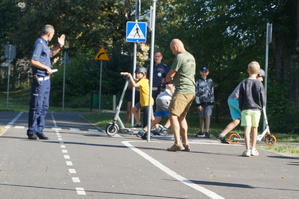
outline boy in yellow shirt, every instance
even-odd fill
[[[149,107],[152,107],[150,106],[149,105],[149,81],[146,76],[147,70],[146,68],[142,67],[137,67],[135,71],[137,80],[136,82],[130,73],[125,73],[129,76],[132,86],[135,87],[139,87],[140,91],[140,101],[131,109],[142,109],[143,111],[143,127],[147,126],[148,115]],[[146,137],[147,132],[145,130],[141,130],[139,133],[143,138]],[[154,103],[154,101],[152,97],[152,106]],[[132,111],[133,114],[135,114],[135,111]],[[152,115],[152,120],[154,119]]]

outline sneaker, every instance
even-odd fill
[[[249,149],[247,149],[243,152],[242,156],[249,157],[251,156],[251,150]]]
[[[159,133],[162,134],[166,135],[167,133],[168,128],[167,128],[163,126],[161,126]]]
[[[46,135],[42,133],[43,134],[36,134],[40,140],[41,139],[48,140],[48,137],[44,136]]]
[[[140,122],[134,125],[135,128],[139,128],[143,126],[142,125]]]
[[[210,134],[207,132],[205,132],[204,136],[205,134],[205,138],[210,138]]]
[[[185,150],[185,149],[183,145],[179,145],[175,144],[171,147],[166,149],[168,150],[166,151],[175,151],[173,152],[177,151],[181,151]]]
[[[145,134],[148,133],[143,129],[139,131],[136,135],[137,137],[141,137]]]
[[[196,134],[196,137],[202,137],[206,134],[200,131]]]
[[[183,144],[184,149],[185,147],[184,151],[190,151],[191,149],[190,145],[188,144]]]
[[[160,129],[156,129],[154,127],[151,131],[152,134],[155,135],[160,135]]]
[[[251,156],[258,156],[259,154],[256,148],[252,148],[251,151]]]
[[[38,138],[36,134],[34,133],[32,134],[28,134],[28,139],[36,140]]]
[[[222,143],[227,144],[231,144],[224,138],[226,137],[218,136],[217,140]]]

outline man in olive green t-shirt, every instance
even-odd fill
[[[170,44],[170,48],[173,54],[176,55],[172,66],[169,72],[166,77],[166,83],[173,81],[175,88],[175,92],[172,98],[171,102],[169,106],[169,117],[171,124],[172,131],[174,135],[175,142],[173,146],[167,149],[169,151],[177,151],[181,150],[186,151],[190,151],[190,146],[188,143],[187,133],[188,131],[188,125],[186,120],[186,116],[193,101],[195,97],[195,82],[194,78],[196,69],[196,65],[194,57],[190,53],[185,50],[184,45],[181,40],[177,39],[173,39]]]

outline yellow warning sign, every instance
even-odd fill
[[[98,52],[94,59],[97,60],[106,61],[110,61],[110,60],[104,48],[105,47],[101,47],[100,51]]]

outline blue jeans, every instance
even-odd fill
[[[45,124],[45,119],[49,106],[49,99],[51,83],[49,78],[49,80],[45,80],[40,82],[41,84],[40,86],[36,86],[34,82],[31,85],[31,97],[29,110],[28,125],[27,135],[31,135],[34,133],[38,134],[42,134]]]

